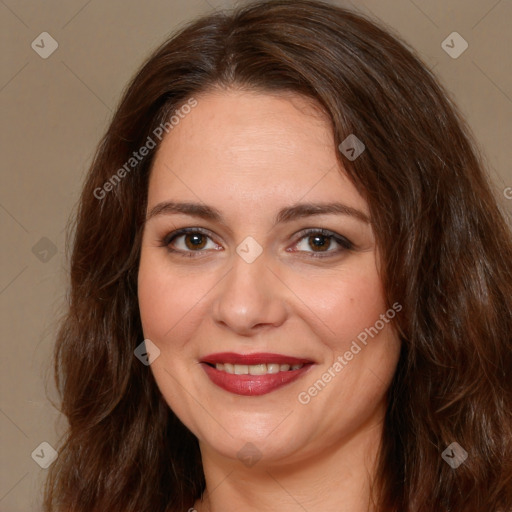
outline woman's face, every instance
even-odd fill
[[[204,457],[244,459],[254,453],[260,464],[290,464],[330,451],[355,437],[377,431],[385,410],[385,395],[396,367],[400,345],[390,320],[402,307],[387,308],[377,267],[377,253],[367,204],[339,166],[330,125],[308,100],[299,96],[230,91],[221,91],[197,97],[198,104],[163,139],[151,171],[139,273],[139,302],[144,334],[161,351],[150,367],[163,396],[176,415],[198,437]]]

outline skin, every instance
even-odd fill
[[[229,89],[212,91],[196,97],[199,104],[164,138],[155,158],[150,178],[148,194],[148,218],[144,228],[139,274],[139,304],[144,333],[161,351],[150,367],[164,398],[180,419],[199,439],[207,486],[203,501],[197,500],[195,510],[220,512],[259,511],[357,512],[371,510],[369,485],[380,443],[387,391],[396,368],[400,343],[390,321],[377,333],[307,404],[299,403],[298,396],[309,389],[348,350],[356,337],[388,311],[378,270],[378,254],[371,225],[351,215],[332,213],[305,217],[272,225],[279,209],[304,202],[323,203],[340,202],[370,217],[368,205],[348,179],[337,158],[331,127],[325,115],[309,100],[290,93],[271,94]],[[314,362],[308,373],[294,382],[263,396],[242,396],[227,392],[211,383],[199,361],[207,354],[230,351],[242,354],[268,352],[306,358]],[[223,221],[171,212],[149,215],[157,204],[167,201],[202,203],[220,210]],[[324,252],[317,248],[303,229],[322,228],[347,238],[355,246],[349,251],[328,237],[320,240]],[[235,249],[250,235],[264,251],[250,264]],[[208,237],[181,236],[166,246],[165,236],[183,227],[204,228]],[[261,457],[253,466],[245,465],[236,455],[252,442]]]

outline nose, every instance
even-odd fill
[[[267,328],[275,328],[284,323],[287,315],[286,288],[269,267],[264,254],[263,254],[250,264],[236,254],[233,258],[233,264],[231,269],[215,289],[216,295],[212,304],[212,312],[214,321],[222,327],[242,336],[252,336]]]

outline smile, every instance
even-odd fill
[[[253,354],[245,355],[230,353],[221,353],[208,356],[202,359],[201,364],[212,383],[224,390],[234,394],[248,396],[260,396],[276,390],[300,378],[313,366],[313,361],[277,354]]]
[[[220,363],[215,365],[216,369],[230,374],[243,375],[257,375],[276,374],[280,372],[287,372],[301,369],[304,365],[302,364],[293,364],[295,365],[273,363],[252,365],[245,365],[225,363]]]

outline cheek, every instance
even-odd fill
[[[140,314],[145,337],[163,343],[173,338],[173,345],[179,341],[174,335],[177,328],[182,338],[191,320],[201,308],[201,299],[206,293],[208,289],[207,279],[194,278],[192,274],[186,275],[171,269],[159,255],[149,251],[145,253],[142,251],[138,277],[138,297]]]
[[[172,262],[164,249],[143,245],[138,274],[138,302],[144,337],[154,342],[160,348],[162,357],[159,361],[169,367],[175,368],[185,361],[187,365],[195,360],[197,349],[197,338],[202,336],[207,339],[211,333],[212,299],[216,294],[226,270],[190,263],[185,261],[180,263]]]
[[[375,260],[369,257],[360,261],[361,265],[355,265],[333,273],[329,275],[324,273],[316,278],[311,276],[306,279],[295,279],[294,291],[311,311],[316,319],[320,332],[325,332],[324,341],[333,350],[339,352],[366,328],[372,326],[386,310],[382,285],[375,266]]]

